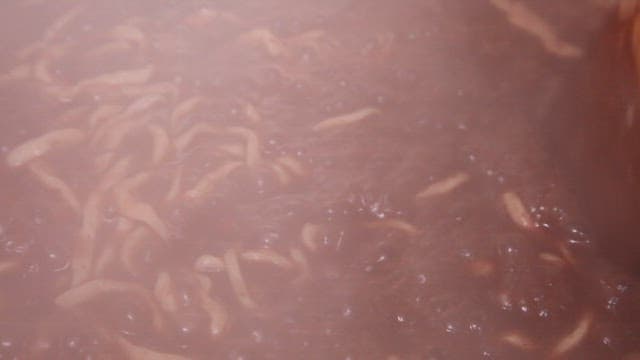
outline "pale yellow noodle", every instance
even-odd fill
[[[123,24],[115,26],[110,32],[110,35],[114,38],[118,40],[130,42],[135,44],[138,46],[144,46],[147,40],[146,35],[138,28],[132,25],[128,24]]]
[[[148,129],[151,135],[153,140],[152,157],[152,163],[157,165],[164,159],[167,154],[169,150],[170,145],[170,141],[169,137],[167,133],[161,126],[153,125],[148,125]]]
[[[201,135],[215,135],[220,134],[220,130],[210,125],[203,123],[197,123],[187,130],[178,136],[174,142],[177,152],[182,153],[192,143],[196,136]]]
[[[109,293],[121,293],[130,294],[143,299],[148,304],[152,314],[152,323],[155,329],[160,329],[163,325],[163,318],[149,291],[143,287],[133,282],[127,282],[105,279],[94,279],[72,288],[56,297],[54,301],[57,306],[67,309],[73,308],[101,297]]]
[[[175,173],[171,183],[171,185],[165,197],[166,202],[167,201],[172,201],[176,199],[180,193],[182,184],[183,170],[182,166],[180,166]]]
[[[428,186],[424,189],[416,194],[416,198],[421,199],[430,198],[436,196],[443,195],[451,192],[458,188],[468,181],[470,177],[467,173],[459,172],[444,179],[434,183]]]
[[[254,250],[250,250],[244,251],[240,255],[243,260],[253,262],[271,264],[277,267],[284,269],[291,269],[293,266],[292,262],[284,256],[279,254],[275,251],[268,249],[258,249]]]
[[[43,41],[46,42],[53,40],[60,32],[80,15],[85,8],[86,4],[80,4],[65,13],[54,21],[45,31],[43,37]]]
[[[191,360],[191,358],[179,355],[156,351],[142,346],[135,345],[120,337],[119,336],[117,341],[127,355],[129,360]]]
[[[518,332],[514,332],[510,332],[502,335],[500,339],[505,343],[520,349],[527,350],[533,350],[536,346],[533,340],[526,336]]]
[[[560,256],[550,253],[540,253],[538,257],[539,257],[539,259],[553,265],[560,266],[564,266],[565,262]]]
[[[293,247],[290,250],[290,256],[291,258],[298,268],[300,273],[294,280],[294,283],[298,283],[307,279],[310,275],[310,267],[309,262],[304,252],[297,248]]]
[[[135,255],[145,243],[145,241],[150,235],[147,229],[143,227],[138,227],[125,237],[120,250],[120,260],[125,270],[134,275],[138,275],[139,271],[137,267]]]
[[[399,219],[385,219],[381,220],[378,220],[366,223],[365,226],[372,229],[394,229],[402,232],[410,236],[414,236],[419,234],[420,230],[414,225],[406,221]]]
[[[357,123],[367,118],[381,112],[378,109],[370,107],[366,107],[353,112],[328,118],[317,123],[312,127],[312,130],[317,131],[324,131],[342,127],[353,124]]]
[[[206,174],[198,181],[196,185],[185,193],[186,197],[194,199],[203,197],[210,193],[214,188],[217,183],[228,176],[232,172],[242,166],[242,163],[238,162],[228,162],[217,169],[211,172]]]
[[[7,164],[12,167],[17,167],[25,164],[57,148],[74,145],[82,142],[85,138],[85,133],[79,129],[69,128],[64,129],[54,130],[45,134],[29,140],[17,146],[9,152],[6,158]]]
[[[534,228],[535,224],[528,211],[520,198],[516,193],[510,191],[503,193],[502,197],[502,201],[505,208],[509,216],[515,224],[525,229],[530,230]]]
[[[224,257],[225,268],[226,268],[229,280],[236,296],[241,304],[246,308],[253,309],[258,307],[250,295],[245,281],[241,272],[236,251],[232,249],[230,249],[225,252]]]
[[[318,248],[317,239],[320,230],[319,226],[311,223],[306,223],[302,226],[301,233],[301,240],[303,245],[310,251],[316,251]]]
[[[29,168],[37,178],[41,184],[50,189],[57,192],[68,206],[77,214],[81,214],[81,205],[74,191],[61,179],[53,174],[41,164],[36,162],[30,164]]]
[[[205,99],[201,96],[195,96],[188,99],[184,100],[177,105],[172,112],[171,118],[171,122],[174,127],[178,125],[178,121],[182,120],[185,116],[196,109],[200,105],[205,103]]]
[[[170,276],[165,270],[159,273],[155,283],[154,290],[153,292],[157,302],[158,302],[163,310],[170,313],[174,313],[178,311],[179,307],[173,285],[172,280]]]
[[[131,69],[102,74],[94,77],[82,80],[74,86],[69,96],[72,97],[87,88],[94,86],[118,86],[127,85],[144,84],[150,81],[154,72],[154,66],[146,66],[139,68]]]
[[[586,312],[581,318],[578,322],[573,330],[558,341],[556,345],[553,348],[551,355],[553,357],[557,357],[562,356],[580,344],[580,343],[587,335],[590,329],[593,318],[593,314],[590,312]]]
[[[224,271],[224,262],[221,258],[211,255],[206,254],[198,257],[194,264],[194,269],[199,272],[205,273],[209,273],[218,272]]]
[[[131,193],[149,180],[149,173],[140,173],[122,181],[114,190],[114,194],[120,213],[125,216],[133,220],[141,222],[147,225],[160,237],[166,241],[169,237],[169,232],[166,226],[153,207],[136,199]]]
[[[255,167],[259,163],[261,159],[261,155],[259,147],[259,140],[257,134],[252,130],[248,128],[235,126],[237,127],[230,127],[226,129],[229,133],[240,136],[244,138],[246,142],[245,150],[246,152],[246,156],[245,160],[247,166],[251,168]]]
[[[224,330],[228,322],[228,313],[221,303],[211,297],[209,293],[210,281],[198,281],[199,286],[198,293],[200,304],[209,317],[210,321],[209,330],[210,335],[214,337],[219,336]],[[196,275],[198,280],[201,278]]]
[[[286,47],[283,42],[268,29],[264,28],[258,28],[250,31],[240,36],[240,40],[244,42],[257,45],[262,47],[272,56],[277,56],[285,54],[287,51]]]
[[[512,0],[490,0],[493,5],[500,10],[505,13],[509,22],[537,39],[542,45],[545,50],[554,55],[565,58],[577,58],[583,56],[583,51],[575,45],[562,40],[557,35],[552,26],[522,3]]]
[[[273,163],[270,166],[276,176],[278,180],[282,185],[286,185],[290,183],[292,179],[290,175],[284,168],[284,167],[278,164]]]
[[[101,105],[92,112],[89,116],[87,120],[90,128],[95,128],[99,123],[115,116],[122,111],[122,107],[117,105],[105,104],[106,105]]]
[[[304,166],[296,159],[290,156],[283,156],[279,158],[275,161],[286,168],[294,174],[298,176],[304,176],[306,173]]]

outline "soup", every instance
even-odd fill
[[[562,111],[561,100],[573,101],[575,81],[594,63],[589,52],[599,33],[630,27],[636,3],[623,1],[619,10],[606,2],[521,2],[501,0],[473,3],[450,1],[150,1],[11,1],[2,2],[3,49],[0,97],[2,101],[0,191],[3,205],[0,209],[0,359],[434,359],[640,358],[640,325],[638,273],[601,252],[608,239],[586,204],[590,190],[569,152],[558,152],[561,143],[580,154],[589,152],[572,142],[572,130],[584,129],[585,138],[596,134],[583,127],[582,111],[598,113],[587,107]],[[638,253],[629,233],[621,229],[615,248]],[[601,191],[603,198],[619,189],[612,180]],[[603,170],[587,160],[581,169],[589,173]]]

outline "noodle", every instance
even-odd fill
[[[136,27],[132,25],[127,24],[123,24],[115,27],[110,31],[110,35],[117,40],[129,42],[133,43],[140,47],[146,44],[146,36],[141,30]]]
[[[101,105],[93,112],[91,114],[88,118],[89,128],[95,128],[100,122],[117,115],[122,109],[120,106],[114,105]]]
[[[171,123],[174,127],[178,125],[177,122],[183,118],[186,115],[194,110],[198,106],[203,103],[204,103],[205,99],[200,96],[196,96],[185,100],[179,103],[174,109],[171,116]]]
[[[70,128],[65,129],[55,130],[38,137],[31,139],[19,145],[9,152],[6,159],[8,165],[12,167],[17,167],[29,162],[48,153],[56,148],[64,146],[74,145],[84,140],[85,134],[81,130]]]
[[[273,163],[275,164],[271,164],[271,168],[274,172],[279,181],[282,185],[286,185],[290,183],[291,181],[291,177],[288,173],[283,167],[278,164]]]
[[[187,191],[185,195],[189,198],[195,199],[200,198],[210,193],[218,182],[226,177],[233,171],[243,165],[239,162],[228,162],[217,169],[211,172],[204,175],[202,179],[191,189]]]
[[[538,255],[539,259],[553,265],[560,266],[564,266],[565,262],[560,256],[550,253],[548,253],[544,252],[546,253],[541,253]]]
[[[231,127],[226,130],[232,134],[236,134],[242,136],[246,141],[246,165],[251,168],[253,168],[261,161],[261,156],[259,146],[259,142],[258,137],[255,132],[247,128],[241,127]]]
[[[507,192],[502,194],[502,200],[505,208],[509,216],[515,224],[525,229],[530,230],[534,228],[535,224],[521,200],[519,196],[513,192]]]
[[[152,163],[156,165],[161,162],[166,155],[169,149],[170,143],[169,137],[164,129],[158,126],[154,125],[149,125],[148,129],[153,139]]]
[[[244,110],[245,114],[250,121],[256,123],[258,123],[262,121],[262,117],[261,116],[257,110],[252,104],[248,103],[244,105]]]
[[[86,88],[98,85],[114,86],[121,85],[130,85],[147,83],[152,77],[154,70],[153,65],[140,68],[125,70],[102,74],[95,77],[86,79],[81,81],[75,85],[71,92],[71,97],[76,94],[77,94]]]
[[[127,355],[129,360],[190,360],[190,358],[179,355],[171,354],[162,352],[158,352],[145,347],[135,345],[131,343],[120,337],[119,336],[117,341]]]
[[[299,176],[303,176],[307,173],[306,172],[303,166],[299,161],[294,158],[290,156],[282,156],[275,161],[289,170],[294,174]]]
[[[310,251],[315,251],[318,249],[318,245],[316,239],[319,233],[319,226],[314,224],[309,223],[305,223],[302,228],[301,233],[301,240],[303,245]]]
[[[147,302],[152,312],[152,322],[155,329],[160,329],[163,324],[163,320],[162,315],[153,301],[152,297],[148,290],[141,286],[131,282],[127,282],[105,279],[96,279],[84,283],[70,289],[56,297],[54,302],[58,306],[65,309],[69,309],[83,304],[101,296],[107,293],[126,293],[134,295],[143,299]]]
[[[84,9],[84,5],[78,5],[64,14],[52,23],[45,31],[43,37],[43,42],[47,42],[53,40],[61,31],[65,27],[70,23],[77,18]]]
[[[531,350],[536,347],[534,342],[529,338],[521,333],[515,332],[511,332],[501,336],[501,341],[518,348],[525,350]]]
[[[179,153],[183,152],[191,143],[195,137],[201,134],[211,134],[216,135],[220,133],[220,131],[214,127],[204,123],[197,123],[188,130],[178,136],[174,142],[176,148]]]
[[[116,258],[116,252],[114,243],[107,244],[104,249],[100,253],[99,257],[96,259],[94,268],[93,273],[94,277],[100,277],[104,275],[108,267],[113,264]]]
[[[123,266],[126,271],[133,275],[138,275],[139,273],[138,269],[136,268],[135,255],[138,249],[143,245],[150,234],[146,228],[142,227],[137,227],[132,233],[127,236],[124,240],[120,250],[120,259]]]
[[[223,306],[209,295],[210,286],[210,282],[208,278],[204,279],[196,274],[196,278],[199,286],[198,293],[200,304],[205,312],[207,313],[210,319],[209,332],[213,337],[220,335],[225,328],[228,321],[228,316],[227,312]]]
[[[393,229],[398,230],[404,233],[409,236],[414,236],[420,233],[419,229],[412,224],[400,219],[384,219],[366,223],[366,228],[377,229]]]
[[[588,333],[593,319],[592,313],[588,312],[583,315],[576,325],[573,331],[572,331],[561,339],[554,347],[550,356],[555,357],[562,356],[569,351],[576,347],[583,339]]]
[[[430,185],[416,195],[416,198],[421,199],[430,198],[436,196],[443,195],[451,192],[465,183],[469,180],[469,175],[465,173],[461,172],[450,176],[444,179],[434,183]]]
[[[238,258],[235,250],[229,248],[224,255],[224,261],[230,283],[240,303],[246,308],[253,309],[257,307],[257,305],[251,297],[239,267]]]
[[[294,263],[299,267],[300,273],[298,277],[294,281],[294,283],[298,283],[306,279],[310,276],[310,267],[307,258],[304,253],[300,250],[296,248],[290,248],[290,255]]]
[[[156,299],[160,305],[162,309],[170,313],[174,313],[178,311],[178,301],[176,298],[171,278],[167,272],[163,271],[158,274],[154,288],[154,295]]]
[[[42,184],[46,187],[59,193],[64,201],[75,213],[80,214],[81,212],[81,206],[77,197],[68,185],[61,179],[52,174],[46,170],[43,165],[36,163],[32,163],[29,168],[35,175]]]
[[[272,56],[278,56],[284,54],[287,50],[285,46],[282,41],[275,36],[270,30],[262,28],[258,28],[244,34],[240,38],[241,40],[251,42],[257,45],[263,46],[266,51]]]
[[[7,73],[0,75],[0,84],[6,82],[21,80],[28,79],[32,74],[32,69],[30,65],[22,64],[15,67]]]
[[[218,146],[218,150],[219,149],[225,153],[232,156],[241,157],[245,156],[245,150],[243,145],[239,144],[229,143],[231,144],[223,144]]]
[[[490,0],[495,7],[505,13],[509,22],[513,25],[523,30],[540,41],[545,50],[554,55],[564,58],[577,58],[583,56],[583,51],[576,46],[558,38],[553,28],[544,20],[538,15],[521,3],[510,0]]]
[[[176,199],[180,192],[181,188],[183,172],[183,168],[179,167],[173,177],[170,188],[165,197],[166,202],[167,201],[172,201]]]
[[[380,112],[378,109],[367,107],[350,113],[337,116],[326,119],[319,122],[315,124],[312,128],[313,131],[324,131],[349,125],[354,124],[362,120]]]
[[[131,219],[144,223],[163,239],[166,240],[169,238],[169,232],[166,226],[159,216],[154,208],[150,205],[136,200],[130,193],[147,181],[149,177],[149,173],[139,173],[139,174],[124,180],[114,190],[114,194],[121,214]]]
[[[74,243],[73,256],[71,264],[72,274],[72,285],[77,285],[87,280],[90,274],[94,254],[95,240],[97,233],[100,220],[101,203],[102,201],[100,193],[94,192],[89,197],[83,209],[83,215],[80,233]]]
[[[224,261],[218,257],[211,255],[205,254],[197,258],[194,264],[194,267],[197,272],[208,273],[219,272],[224,271]]]
[[[291,269],[293,265],[290,260],[274,251],[269,249],[258,249],[256,250],[245,251],[241,253],[241,259],[248,261],[262,263],[271,264],[284,269]]]
[[[484,260],[476,260],[470,263],[470,269],[474,276],[483,277],[487,277],[493,274],[495,270],[494,264],[488,261]]]

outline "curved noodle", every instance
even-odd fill
[[[9,152],[6,159],[8,166],[15,167],[21,166],[37,158],[42,156],[58,147],[73,145],[79,143],[85,139],[85,133],[80,130],[72,128],[54,130],[48,133],[26,141],[19,145]]]

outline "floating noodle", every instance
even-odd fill
[[[47,170],[45,169],[44,165],[35,162],[30,164],[29,168],[39,181],[43,185],[48,188],[57,192],[61,196],[64,201],[75,213],[80,214],[81,212],[81,205],[76,195],[66,183],[61,179],[52,174]]]
[[[84,9],[86,7],[82,4],[75,7],[70,10],[54,21],[45,31],[43,37],[43,42],[47,42],[53,40],[64,28],[78,17]]]
[[[562,356],[580,344],[580,343],[585,337],[588,333],[593,319],[593,314],[587,311],[578,322],[573,330],[568,334],[561,339],[554,347],[550,356],[555,357]]]
[[[165,200],[168,201],[172,201],[176,199],[180,193],[181,188],[182,184],[183,170],[182,166],[180,166],[175,173],[171,183],[171,185],[166,195],[165,196]]]
[[[174,83],[170,82],[157,82],[152,84],[132,85],[124,86],[120,88],[120,92],[124,95],[131,97],[135,97],[149,95],[161,95],[165,96],[169,98],[173,98],[177,97],[180,92],[178,88]]]
[[[154,66],[145,66],[147,67],[118,71],[99,75],[95,77],[86,79],[81,81],[75,85],[71,92],[70,97],[82,91],[86,88],[94,86],[111,86],[128,85],[143,84],[149,82],[153,74],[154,70]]]
[[[108,293],[125,293],[134,295],[145,300],[152,312],[152,323],[155,329],[160,329],[163,325],[163,318],[149,291],[143,287],[135,283],[104,279],[96,279],[84,283],[70,289],[56,297],[54,303],[61,308],[69,309],[81,305],[101,296]]]
[[[318,245],[316,241],[318,235],[320,230],[318,225],[313,224],[309,223],[305,223],[301,230],[301,240],[303,245],[310,251],[315,251],[318,249]]]
[[[244,157],[246,152],[244,146],[240,144],[235,144],[231,143],[229,144],[222,144],[218,146],[218,149],[229,155],[237,157]]]
[[[197,272],[208,273],[219,272],[224,271],[225,265],[224,267],[224,262],[221,258],[211,255],[205,254],[197,258],[194,264],[194,268]]]
[[[261,161],[261,156],[259,146],[259,142],[257,134],[253,130],[243,127],[230,127],[226,129],[229,133],[239,135],[245,139],[246,143],[245,152],[246,150],[246,165],[251,168],[253,168]]]
[[[124,240],[120,250],[120,259],[124,269],[133,275],[138,275],[139,271],[136,265],[135,256],[138,250],[144,245],[145,241],[150,235],[147,229],[143,227],[138,227],[130,233]]]
[[[144,223],[163,239],[166,240],[169,238],[169,232],[166,226],[153,207],[149,204],[138,201],[132,196],[131,192],[138,188],[144,183],[148,181],[149,177],[149,173],[139,173],[139,174],[124,180],[114,190],[114,194],[121,214],[131,219]]]
[[[0,83],[28,79],[32,74],[32,67],[27,64],[22,64],[15,67],[7,73],[0,75]]]
[[[366,107],[347,114],[345,114],[329,118],[319,122],[312,127],[312,130],[317,131],[324,131],[342,127],[349,125],[354,124],[380,112],[377,108]]]
[[[146,43],[146,35],[138,28],[132,25],[125,24],[115,26],[110,32],[110,35],[117,40],[129,42],[133,43],[140,47],[144,46]]]
[[[294,174],[300,176],[304,176],[306,173],[304,167],[299,161],[294,158],[290,156],[281,156],[283,157],[279,157],[276,161],[277,163],[283,166]]]
[[[297,266],[300,271],[300,273],[293,283],[298,283],[302,281],[307,279],[310,275],[310,266],[307,258],[305,254],[300,250],[296,248],[290,248],[290,254],[291,258]]]
[[[495,7],[505,13],[509,22],[513,25],[525,31],[525,32],[539,40],[545,50],[554,55],[564,58],[577,58],[582,56],[583,52],[579,47],[559,39],[554,30],[546,21],[523,4],[512,0],[490,0]]]
[[[507,344],[523,350],[531,350],[536,347],[535,343],[528,337],[518,332],[510,332],[501,336],[500,340]]]
[[[85,137],[85,133],[80,130],[71,128],[55,130],[27,141],[19,145],[9,152],[6,159],[8,166],[15,167],[21,166],[59,147],[74,145],[83,141]]]
[[[241,41],[247,42],[261,46],[272,56],[277,56],[285,54],[287,50],[283,42],[277,37],[269,30],[264,28],[259,28],[250,31],[240,36]]]
[[[169,137],[165,130],[159,126],[155,125],[149,125],[148,128],[153,140],[152,157],[152,163],[157,165],[162,161],[169,151],[170,141]]]
[[[229,317],[224,307],[217,301],[212,298],[209,294],[210,287],[210,282],[208,278],[204,278],[196,273],[196,278],[198,281],[198,296],[200,304],[209,317],[210,321],[209,328],[209,334],[215,337],[220,335],[224,330],[227,324]]]
[[[385,219],[381,220],[373,221],[365,224],[367,228],[376,229],[394,229],[402,232],[409,236],[414,236],[419,234],[420,230],[414,225],[410,223],[400,219]]]
[[[101,105],[89,115],[88,119],[89,127],[94,128],[101,122],[107,119],[111,118],[115,116],[122,111],[122,107],[115,105],[111,105],[107,104],[105,105]]]
[[[164,271],[159,273],[155,283],[153,294],[163,310],[170,313],[174,313],[178,311],[178,301],[175,294],[173,284],[170,275]]]
[[[108,56],[113,54],[127,51],[131,49],[131,46],[129,42],[120,40],[115,40],[98,46],[87,51],[84,55],[86,57],[91,57],[96,58]]]
[[[258,123],[262,121],[262,117],[261,116],[257,110],[252,104],[248,103],[244,105],[244,110],[245,114],[249,120],[255,123]]]
[[[469,180],[469,175],[463,172],[459,172],[444,179],[434,183],[430,185],[423,190],[416,194],[416,198],[420,199],[424,199],[446,194],[451,192],[461,186]]]
[[[558,266],[562,266],[565,265],[565,261],[559,256],[551,253],[549,253],[543,252],[545,253],[541,253],[538,255],[539,259],[547,263]]]
[[[502,196],[502,201],[507,212],[509,216],[514,223],[522,228],[529,230],[533,229],[535,226],[534,222],[519,196],[513,192],[505,192]]]
[[[109,243],[104,247],[95,261],[93,273],[94,277],[102,277],[105,273],[110,265],[114,264],[115,260],[117,259],[115,245],[114,243]]]
[[[197,107],[205,102],[204,98],[200,96],[196,96],[185,100],[179,103],[174,109],[171,116],[171,122],[172,126],[176,127],[178,125],[178,121],[182,120],[187,114],[195,110]]]
[[[196,136],[206,134],[212,135],[216,135],[220,133],[220,130],[210,125],[203,123],[197,123],[188,130],[178,136],[174,142],[176,149],[179,153],[184,152],[188,146],[192,143]]]
[[[242,275],[238,261],[238,257],[235,250],[229,248],[224,255],[224,261],[230,283],[233,290],[240,303],[246,308],[253,309],[257,307],[257,305],[251,297],[244,279]]]
[[[195,199],[197,198],[201,198],[211,192],[217,183],[229,175],[233,171],[243,165],[239,162],[228,162],[217,169],[211,172],[204,175],[193,188],[187,191],[185,195],[189,198]]]
[[[270,264],[283,269],[291,269],[293,265],[290,260],[274,251],[269,249],[256,249],[242,252],[240,256],[243,260],[253,262]]]
[[[278,180],[282,185],[286,185],[290,183],[292,179],[290,175],[284,168],[284,167],[278,164],[275,163],[270,165],[271,168],[274,172]]]
[[[190,360],[190,358],[179,355],[155,351],[148,348],[132,344],[119,336],[117,341],[127,355],[129,360]]]

